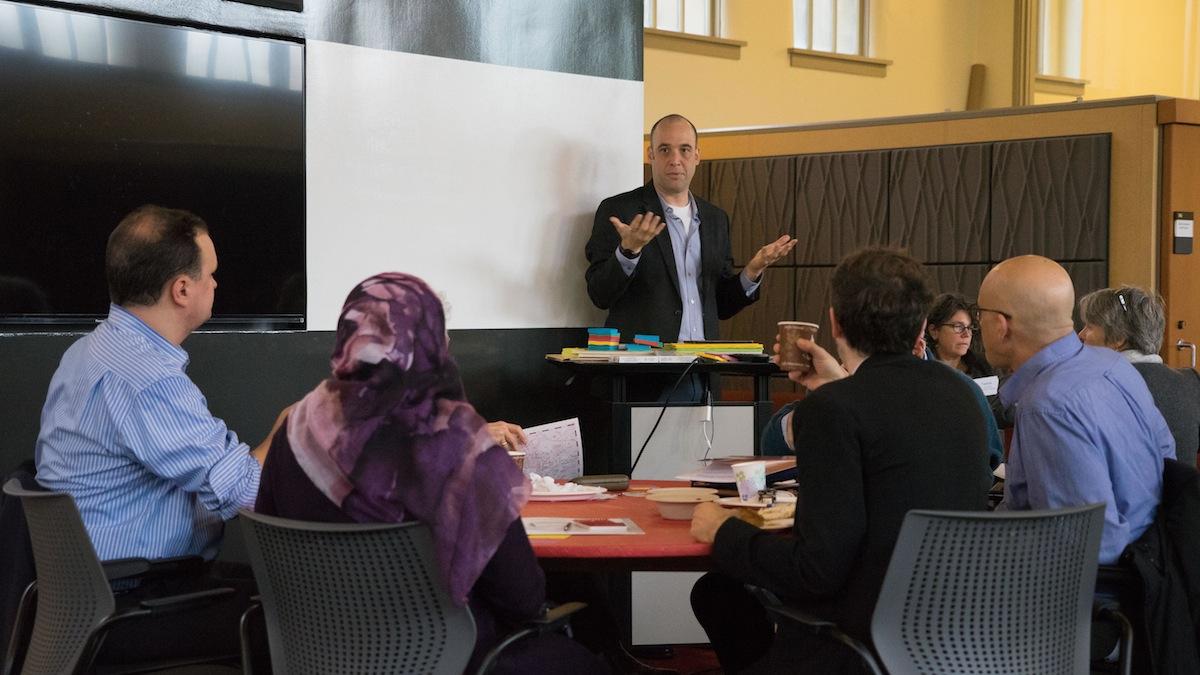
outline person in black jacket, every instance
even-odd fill
[[[786,234],[759,249],[740,273],[733,270],[728,215],[721,209],[690,194],[690,184],[700,158],[697,133],[691,122],[679,115],[667,115],[652,126],[647,158],[652,168],[652,181],[641,187],[603,200],[596,211],[592,234],[584,249],[589,264],[585,275],[589,297],[598,308],[609,311],[605,326],[617,328],[631,340],[634,333],[658,335],[663,341],[718,339],[718,320],[727,319],[757,299],[764,269],[792,251],[796,241]]]
[[[726,672],[857,672],[862,663],[850,649],[792,625],[781,625],[775,634],[764,611],[743,587],[748,583],[771,590],[785,602],[837,623],[847,633],[869,644],[869,622],[902,521],[910,509],[983,510],[986,506],[988,463],[984,414],[969,388],[974,385],[942,365],[917,358],[911,354],[933,297],[920,263],[898,251],[875,248],[850,254],[833,273],[830,323],[842,364],[810,340],[798,340],[799,347],[814,357],[813,369],[788,375],[810,389],[793,413],[793,434],[797,451],[798,502],[793,533],[789,537],[759,530],[712,503],[697,506],[691,531],[699,541],[712,542],[713,572],[700,579],[692,591],[692,605]]]

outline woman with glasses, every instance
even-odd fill
[[[990,376],[994,373],[986,360],[973,349],[973,339],[976,328],[971,312],[972,305],[961,294],[945,293],[937,297],[928,317],[926,332],[926,340],[928,344],[928,355],[974,378]]]
[[[1164,364],[1159,352],[1165,327],[1165,311],[1162,299],[1133,286],[1096,290],[1079,300],[1080,317],[1085,325],[1078,335],[1085,344],[1113,349],[1122,353],[1142,376],[1156,404],[1166,421],[1175,439],[1177,460],[1191,464],[1196,462],[1200,441],[1200,375],[1190,368],[1172,369]]]

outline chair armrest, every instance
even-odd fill
[[[148,609],[154,612],[175,611],[200,606],[225,597],[235,594],[235,589],[227,587],[221,587],[188,593],[149,599],[140,602],[139,606],[144,609]]]
[[[586,603],[576,602],[567,602],[549,609],[539,616],[526,621],[521,628],[507,635],[490,650],[485,654],[476,671],[476,675],[484,675],[490,671],[502,651],[514,643],[526,637],[548,633],[564,628],[568,624],[570,616],[586,607]]]
[[[206,561],[198,555],[188,555],[157,559],[152,561],[145,558],[124,558],[102,562],[106,577],[110,582],[118,580],[140,577],[155,577],[198,574],[203,571]]]
[[[539,633],[553,632],[562,628],[569,622],[570,616],[587,607],[586,603],[578,602],[568,602],[548,609],[540,616],[524,622],[524,626],[535,629]]]

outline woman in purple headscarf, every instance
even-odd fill
[[[477,625],[477,640],[472,665],[512,626],[543,612],[546,584],[518,517],[530,491],[529,482],[502,448],[493,441],[484,420],[466,400],[454,360],[449,353],[442,303],[423,281],[407,274],[387,273],[368,278],[349,292],[339,320],[330,376],[294,406],[286,422],[275,435],[262,473],[257,512],[318,522],[425,522],[432,531],[438,565],[454,602],[469,603]],[[570,671],[589,672],[598,664],[586,650],[560,635],[548,635],[519,642],[492,672]]]

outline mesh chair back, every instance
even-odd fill
[[[69,673],[75,669],[91,635],[115,609],[114,598],[103,570],[72,498],[68,494],[25,489],[15,479],[4,485],[5,494],[20,498],[25,512],[34,557],[38,586],[37,605],[33,631],[21,672],[25,675]]]
[[[1091,609],[1103,523],[1104,504],[1069,509],[1025,512],[956,512],[910,511],[904,520],[872,619],[872,639],[887,671],[893,675],[912,673],[972,674],[1037,673],[1045,675],[1088,672]]]
[[[383,673],[462,673],[474,649],[475,624],[468,608],[454,606],[445,590],[435,563],[432,536],[424,524],[337,524],[301,522],[242,511],[244,530],[266,617],[273,672],[292,675],[321,675]]]

